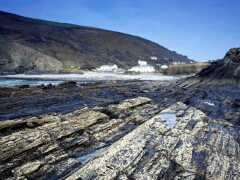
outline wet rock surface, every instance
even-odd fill
[[[139,96],[146,96],[157,99],[159,95],[157,88],[161,85],[169,84],[168,82],[164,82],[142,81],[135,80],[131,81],[117,81],[95,82],[80,82],[76,83],[72,82],[63,84],[58,86],[53,86],[53,85],[23,88],[22,87],[8,88],[0,88],[0,120],[4,120],[44,114],[47,113],[65,113],[70,112],[77,109],[85,107],[93,107],[97,105],[105,105],[113,103],[129,98],[133,98]]]
[[[233,130],[231,124],[212,121],[202,112],[195,108],[189,107],[181,103],[176,103],[153,117],[113,144],[98,157],[88,163],[66,178],[70,180],[75,179],[120,179],[124,176],[127,179],[229,179],[236,179],[240,178],[239,169],[239,158],[237,158],[239,150],[239,146],[237,139],[239,135],[237,130]],[[168,127],[161,117],[161,114],[167,112],[175,113],[177,117],[176,123],[174,127]],[[230,148],[224,146],[227,144],[230,145]]]
[[[71,172],[77,167],[81,167],[95,156],[91,155],[98,150],[109,146],[123,136],[159,112],[158,106],[152,103],[150,99],[142,97],[136,99],[126,100],[118,104],[109,106],[102,108],[97,107],[93,109],[86,108],[62,115],[47,115],[36,118],[42,123],[32,123],[36,122],[33,117],[23,120],[19,125],[18,120],[12,120],[12,124],[5,125],[4,120],[1,125],[1,137],[0,141],[1,153],[0,157],[1,165],[1,177],[14,179],[19,178],[35,178],[46,179],[50,178],[57,179]],[[114,108],[115,118],[111,117],[111,113]]]
[[[170,105],[160,105],[145,96],[124,100],[118,103],[90,108],[85,108],[64,114],[52,114],[0,122],[0,168],[1,178],[10,179],[121,179],[240,179],[239,154],[239,128],[235,121],[224,119],[215,119],[195,107],[179,102],[175,102]]]
[[[136,97],[138,98],[127,99],[114,104],[103,106],[97,106],[93,108],[84,108],[64,114],[49,114],[21,119],[2,121],[0,125],[0,174],[3,179],[121,179],[240,179],[239,137],[240,129],[235,123],[225,119],[214,119],[199,109],[181,102],[176,102],[164,108],[147,97]]]
[[[179,101],[197,108],[213,118],[218,119],[229,118],[238,123],[239,119],[237,113],[239,110],[239,103],[240,85],[236,83],[225,83],[227,82],[216,84],[215,82],[192,78],[190,79],[170,82],[148,81],[120,81],[98,82],[90,82],[85,84],[80,82],[76,84],[72,83],[70,85],[48,86],[43,86],[24,88],[19,87],[13,88],[0,88],[0,120],[5,120],[43,115],[47,113],[58,113],[65,114],[84,107],[107,106],[105,105],[113,104],[125,99],[141,96],[147,97],[151,99],[160,106],[161,110]]]

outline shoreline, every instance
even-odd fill
[[[0,80],[2,80],[7,79],[7,80],[11,79],[32,80],[52,80],[73,81],[99,81],[118,80],[143,80],[162,81],[175,80],[191,76],[189,75],[180,75],[172,76],[164,75],[156,73],[151,73],[133,74],[135,75],[129,74],[116,73],[102,72],[94,72],[90,71],[88,72],[84,72],[84,74],[33,74],[35,75],[29,74],[24,74],[8,75],[0,76]]]

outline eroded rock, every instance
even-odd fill
[[[234,80],[238,81],[239,83],[240,73],[240,48],[233,48],[228,51],[223,59],[212,63],[210,66],[205,69],[204,69],[199,73],[199,77],[210,79]]]
[[[67,179],[71,180],[76,179],[240,179],[240,166],[239,127],[235,126],[231,121],[212,119],[199,109],[192,107],[181,102],[174,103],[167,108],[162,110],[159,106],[153,103],[150,98],[140,97],[132,99],[125,100],[117,104],[101,107],[80,109],[70,113],[65,114],[45,115],[41,117],[34,117],[16,121],[12,124],[8,122],[0,131],[3,131],[0,141],[0,173],[1,177],[11,179]],[[22,124],[16,126],[15,122],[21,122]]]
[[[234,179],[239,179],[239,170],[238,161],[239,145],[236,138],[239,136],[239,131],[233,130],[230,124],[219,124],[219,122],[211,122],[204,113],[192,107],[188,107],[182,103],[178,103],[161,112],[150,119],[112,145],[97,158],[88,163],[73,174],[69,175],[68,180],[81,179],[152,179],[227,179],[230,177]],[[175,113],[176,117],[176,124],[169,127],[167,121],[161,118],[163,113]],[[224,146],[229,143],[231,138],[231,148]],[[220,135],[223,130],[227,134]],[[217,139],[221,140],[221,144],[217,143]],[[236,159],[232,159],[233,155]]]

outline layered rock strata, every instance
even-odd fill
[[[142,97],[130,99],[104,107],[86,108],[65,114],[42,115],[41,116],[2,122],[0,124],[0,174],[2,178],[7,179],[121,179],[240,179],[239,154],[239,127],[226,120],[214,120],[198,109],[187,105],[181,102],[174,103],[163,110],[148,98]]]

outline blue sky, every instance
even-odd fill
[[[156,42],[170,49],[186,55],[195,60],[205,60],[221,58],[229,48],[240,46],[240,0],[0,0],[0,10],[14,13],[30,17],[70,23],[82,25],[98,27],[127,33],[141,36]]]

